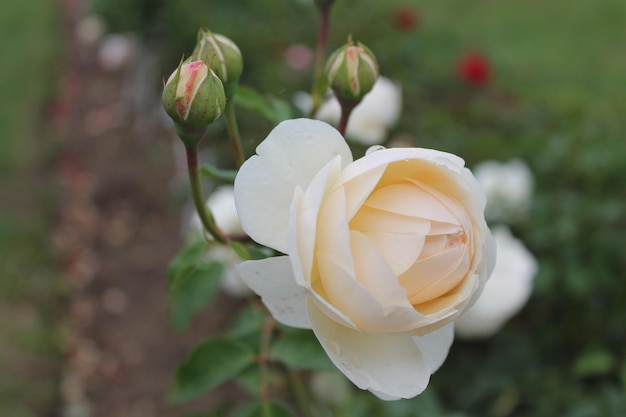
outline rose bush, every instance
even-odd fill
[[[384,399],[410,398],[424,391],[431,375],[444,361],[453,338],[452,320],[478,297],[495,262],[495,247],[483,215],[486,198],[462,159],[448,153],[418,148],[385,149],[373,152],[355,161],[343,137],[331,126],[321,121],[298,119],[280,123],[257,148],[257,154],[245,162],[235,179],[235,201],[243,229],[252,239],[287,255],[239,264],[241,277],[262,299],[277,321],[290,326],[312,329],[332,361],[354,384]]]

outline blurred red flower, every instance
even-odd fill
[[[417,28],[420,22],[419,20],[419,16],[416,10],[410,7],[401,7],[396,9],[392,16],[393,25],[396,29],[400,31],[407,32]]]
[[[492,73],[491,65],[484,55],[478,52],[469,52],[462,56],[457,63],[457,71],[459,76],[464,82],[477,87],[482,87],[490,82]]]

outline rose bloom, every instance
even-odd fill
[[[475,166],[473,171],[476,178],[488,197],[488,202],[485,213],[488,220],[512,223],[526,217],[530,208],[534,186],[533,174],[523,160],[515,158],[505,162],[500,162],[491,160],[482,162]]]
[[[501,329],[507,321],[520,311],[527,301],[532,291],[533,280],[538,268],[537,261],[529,250],[524,246],[522,242],[514,237],[506,226],[499,226],[493,229],[493,233],[498,249],[498,256],[494,270],[481,295],[474,305],[463,313],[455,322],[455,332],[457,336],[466,339],[476,339],[490,337]]]
[[[311,328],[334,364],[357,386],[387,400],[413,397],[424,390],[432,373],[442,365],[453,339],[452,321],[479,296],[495,260],[495,247],[483,216],[486,198],[462,159],[450,154],[429,149],[409,148],[377,150],[355,161],[343,137],[332,126],[320,121],[299,118],[280,123],[256,149],[257,154],[244,163],[235,179],[235,200],[243,229],[254,240],[286,255],[243,263],[238,267],[242,278],[261,298],[277,321],[289,326]]]
[[[402,91],[399,85],[388,79],[380,76],[372,89],[362,100],[360,104],[353,109],[346,130],[346,136],[358,143],[365,145],[372,145],[384,142],[390,129],[394,127],[398,120],[402,109]],[[314,117],[337,127],[341,116],[341,106],[334,96],[324,102]],[[310,97],[305,93],[295,98],[296,104],[307,114],[312,106]]]

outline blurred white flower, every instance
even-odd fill
[[[120,34],[108,34],[102,40],[98,52],[98,61],[101,67],[106,71],[113,72],[125,66],[131,61],[135,54],[135,44],[131,37]]]
[[[244,235],[239,220],[235,206],[233,186],[229,185],[225,185],[217,187],[207,200],[207,205],[211,211],[219,228],[227,235]],[[206,255],[206,259],[210,261],[219,261],[225,263],[225,271],[222,280],[222,289],[231,296],[240,297],[244,297],[250,294],[250,290],[246,284],[242,281],[235,267],[241,260],[229,246],[217,245],[212,245]],[[187,239],[190,240],[202,238],[202,234],[204,230],[198,215],[195,210],[188,223],[188,226],[185,232]]]
[[[521,241],[514,237],[506,226],[499,226],[494,228],[492,232],[496,242],[498,254],[494,270],[478,300],[455,321],[455,332],[458,337],[466,339],[472,339],[485,338],[491,336],[501,329],[507,321],[520,311],[527,301],[532,291],[533,280],[538,268],[537,261],[529,250],[525,247]]]
[[[402,91],[399,85],[384,77],[380,76],[369,93],[364,97],[362,101],[352,112],[346,131],[346,137],[364,145],[372,145],[379,144],[385,141],[388,132],[398,121],[402,106]],[[333,96],[323,103],[315,116],[315,118],[337,126],[341,116],[341,109],[338,100]],[[311,98],[305,93],[299,93],[294,98],[295,104],[307,114],[311,107]]]
[[[496,161],[486,161],[477,165],[473,171],[476,178],[487,194],[488,201],[485,216],[490,221],[514,222],[526,216],[530,207],[534,185],[532,173],[524,161],[520,159],[512,159],[503,163]]]
[[[102,18],[96,15],[89,15],[81,18],[77,23],[75,29],[75,36],[79,43],[86,46],[92,46],[99,42],[105,32],[105,24]]]

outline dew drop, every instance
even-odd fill
[[[263,175],[261,178],[261,183],[264,184],[269,184],[270,180],[269,176],[267,175]]]
[[[367,149],[365,154],[368,155],[377,151],[383,150],[386,149],[384,146],[380,145],[375,145],[371,146]]]
[[[313,135],[309,134],[305,136],[305,143],[308,144],[313,144],[314,140],[314,139]]]
[[[338,355],[342,354],[341,353],[341,349],[339,345],[335,342],[331,340],[327,339],[325,341],[324,339],[324,344],[328,350],[329,350],[335,354]]]

